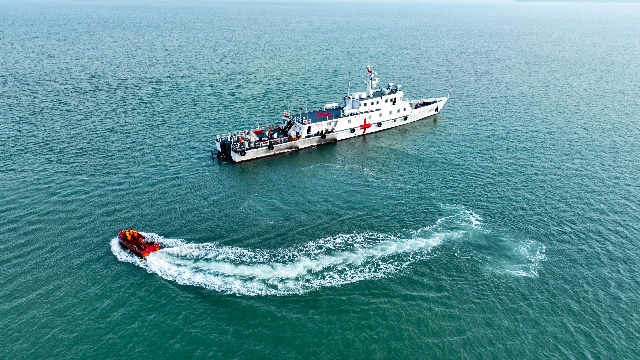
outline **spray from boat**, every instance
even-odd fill
[[[484,263],[492,264],[497,272],[503,271],[521,276],[537,276],[537,271],[544,258],[544,246],[536,242],[522,243],[484,230],[480,217],[470,210],[460,208],[454,214],[438,219],[434,224],[415,230],[408,230],[395,234],[368,232],[338,235],[319,239],[288,248],[270,249],[253,249],[210,243],[195,244],[176,239],[167,239],[153,233],[142,233],[148,240],[161,244],[162,248],[142,258],[121,247],[117,238],[112,241],[111,247],[113,252],[120,261],[132,263],[163,278],[185,285],[197,286],[223,293],[241,295],[282,295],[301,294],[327,287],[334,287],[370,279],[386,278],[403,273],[419,262],[437,255],[436,250],[446,244],[458,254],[483,258]],[[488,245],[485,241],[491,241],[493,245]]]

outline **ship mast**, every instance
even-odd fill
[[[371,66],[369,64],[366,69],[368,77],[367,94],[369,97],[373,96],[373,89],[377,86],[379,79],[380,78],[374,78],[378,73],[372,70]]]

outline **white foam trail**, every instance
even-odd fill
[[[514,264],[505,267],[505,271],[513,275],[527,277],[537,277],[539,268],[541,267],[541,263],[546,260],[546,247],[542,244],[532,241],[528,241],[516,247],[514,251],[524,259],[520,264]]]
[[[185,244],[180,241],[165,239],[154,234],[144,234],[168,246],[142,260],[121,247],[117,239],[113,239],[111,245],[112,250],[119,260],[132,263],[169,280],[188,285],[195,285],[222,292],[245,295],[281,295],[305,293],[326,286],[337,286],[366,279],[383,277],[396,272],[425,255],[446,238],[454,238],[460,236],[455,232],[431,232],[426,237],[422,230],[404,237],[373,233],[340,235],[311,242],[299,247],[270,251],[245,249],[214,244]]]
[[[329,286],[338,286],[363,280],[390,276],[417,261],[428,257],[432,249],[446,240],[463,239],[482,227],[481,217],[469,210],[458,208],[455,214],[439,219],[434,225],[394,235],[377,233],[343,234],[309,242],[297,247],[272,250],[255,250],[229,246],[223,246],[213,243],[191,244],[175,239],[166,239],[153,233],[142,233],[146,236],[164,245],[163,249],[153,253],[143,260],[123,249],[115,238],[111,243],[112,251],[120,261],[132,263],[164,278],[181,284],[198,286],[225,293],[243,295],[277,295],[300,294]],[[542,257],[523,264],[530,267],[528,272],[517,263],[512,272],[523,271],[528,275],[538,267]],[[525,247],[519,251],[529,254],[533,246]]]
[[[401,239],[377,234],[355,234],[327,238],[299,248],[280,250],[276,252],[257,251],[228,247],[219,247],[212,244],[197,245],[193,244],[160,251],[147,258],[145,267],[165,278],[182,284],[197,285],[223,292],[247,295],[282,295],[308,292],[324,286],[336,286],[365,279],[381,277],[396,271],[405,266],[406,262],[399,263],[394,257],[399,254],[418,251],[427,252],[433,247],[441,243],[446,234],[437,234],[428,238]],[[325,251],[343,245],[350,245],[350,249],[342,251]]]

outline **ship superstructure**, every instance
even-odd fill
[[[338,141],[388,129],[420,120],[439,113],[449,97],[410,100],[405,97],[401,86],[390,83],[382,88],[378,88],[379,78],[369,65],[366,69],[367,83],[365,91],[347,94],[341,103],[329,103],[319,110],[294,114],[288,111],[284,111],[281,124],[263,128],[240,131],[216,137],[217,158],[221,160],[239,162],[288,152]]]

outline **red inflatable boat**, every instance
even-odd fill
[[[120,244],[134,253],[139,256],[143,258],[147,256],[151,253],[157,251],[161,249],[161,245],[154,241],[150,241],[146,240],[145,236],[133,229],[126,230],[119,231],[118,237]]]

